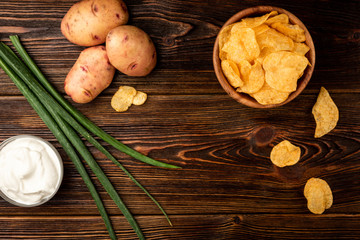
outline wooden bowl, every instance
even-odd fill
[[[221,64],[219,56],[219,36],[217,36],[214,46],[213,51],[213,62],[214,68],[217,78],[219,82],[223,88],[232,98],[241,103],[247,106],[255,108],[272,108],[280,106],[285,104],[291,101],[297,97],[304,89],[310,80],[315,66],[315,49],[313,41],[309,32],[305,26],[296,16],[289,12],[281,8],[270,6],[258,6],[242,10],[233,16],[225,23],[220,31],[225,27],[231,24],[239,21],[243,18],[250,17],[254,17],[263,15],[272,11],[276,11],[280,14],[283,13],[289,16],[290,23],[299,25],[305,32],[306,39],[305,43],[309,46],[310,50],[306,55],[311,65],[306,68],[302,76],[298,81],[297,90],[291,93],[286,101],[279,104],[275,104],[263,105],[259,103],[253,98],[247,94],[243,93],[236,92],[236,89],[231,86],[228,82],[223,73],[221,68]]]

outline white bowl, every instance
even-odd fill
[[[47,141],[39,137],[38,137],[31,135],[17,135],[19,136],[14,136],[7,139],[0,144],[0,153],[4,148],[5,146],[14,141],[20,139],[30,138],[31,139],[36,140],[44,144],[46,148],[50,151],[51,155],[51,156],[55,157],[54,162],[59,164],[56,168],[58,172],[58,177],[54,191],[50,194],[46,196],[39,201],[31,203],[26,204],[28,203],[18,201],[10,197],[6,192],[2,191],[2,187],[0,185],[0,195],[3,199],[12,204],[17,206],[26,207],[32,207],[41,205],[50,200],[57,192],[61,184],[63,177],[63,163],[60,155],[53,145],[52,145]]]

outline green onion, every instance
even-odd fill
[[[141,154],[121,143],[95,125],[68,102],[53,88],[27,53],[21,44],[17,36],[10,36],[11,40],[26,64],[31,69],[32,73],[8,46],[3,43],[0,44],[0,60],[4,63],[0,66],[6,69],[8,74],[18,87],[28,91],[21,91],[27,99],[33,97],[37,101],[34,108],[40,106],[45,107],[44,111],[37,111],[40,117],[46,119],[52,119],[51,123],[47,120],[46,124],[52,124],[49,128],[54,134],[58,139],[60,143],[73,161],[84,180],[91,192],[112,239],[116,237],[104,207],[93,185],[73,147],[74,146],[95,174],[107,192],[117,205],[133,228],[140,239],[145,239],[137,223],[106,176],[74,130],[79,133],[117,165],[120,169],[124,171],[135,184],[140,187],[159,208],[165,216],[171,226],[171,222],[167,215],[161,206],[152,196],[95,138],[90,135],[84,127],[119,150],[135,158],[151,165],[170,168],[179,168],[179,167],[157,161]],[[42,84],[40,85],[34,74]],[[66,150],[69,145],[71,150]],[[78,167],[79,163],[83,168]],[[62,131],[58,131],[60,126]],[[69,143],[69,139],[73,146]],[[55,120],[58,125],[53,121]],[[64,132],[67,137],[64,136]]]
[[[148,164],[160,167],[169,168],[180,168],[180,167],[158,161],[148,157],[140,153],[120,142],[105,132],[93,123],[74,107],[61,95],[55,90],[53,86],[49,83],[40,70],[31,58],[27,53],[23,46],[22,46],[18,36],[10,36],[11,40],[19,54],[23,59],[25,63],[32,71],[46,89],[66,110],[85,127],[94,134],[102,139],[117,149],[123,152],[132,157]]]
[[[72,130],[70,126],[65,124],[65,127],[62,129],[67,137],[90,167],[103,186],[115,203],[119,208],[134,230],[140,239],[144,239],[143,235],[140,228],[130,212],[122,201],[120,197],[104,173],[94,159],[77,134]],[[55,119],[58,120],[62,114],[72,117],[68,113],[61,108],[58,104],[46,91],[37,81],[32,74],[28,68],[13,54],[5,54],[8,49],[4,46],[3,42],[0,46],[0,56],[19,76],[29,87]],[[58,117],[57,114],[61,114]]]
[[[74,149],[60,128],[44,107],[37,98],[26,85],[3,60],[4,59],[0,58],[0,66],[15,84],[21,92],[25,97],[29,103],[41,118],[51,131],[57,139],[74,164],[77,170],[84,181],[89,190],[104,221],[107,229],[112,240],[117,238],[103,204],[100,197],[97,192],[88,174],[81,161],[76,153]],[[1,45],[8,50],[8,53],[14,53],[5,45]],[[65,126],[60,123],[59,125],[63,128]]]
[[[45,94],[46,95],[42,95],[41,99],[48,103],[51,102],[51,109],[56,109],[62,118],[71,126],[84,137],[99,150],[104,154],[112,161],[122,170],[127,174],[130,179],[145,192],[148,196],[159,208],[164,215],[171,226],[173,226],[169,218],[164,210],[161,206],[145,188],[125,169],[106,149],[94,138],[65,110],[53,99]],[[12,41],[17,42],[17,49],[21,48],[22,55],[26,55],[26,62],[31,62],[34,64],[29,64],[29,66],[32,66],[32,71],[37,72],[37,75],[41,75],[43,79],[47,82],[49,86],[51,86],[38,68],[33,62],[29,55],[26,52],[16,37],[17,41],[15,41],[13,36],[11,36]],[[35,78],[31,81],[37,82]],[[40,84],[36,84],[41,88]],[[60,96],[58,92],[54,91]],[[44,89],[43,92],[47,92]]]

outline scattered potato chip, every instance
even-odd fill
[[[240,22],[236,23],[239,27],[248,28],[253,28],[258,26],[264,23],[269,17],[274,16],[278,14],[277,11],[273,11],[269,13],[259,17],[247,18],[242,19]]]
[[[304,56],[294,53],[286,51],[280,51],[278,52],[272,53],[265,57],[263,61],[263,67],[265,71],[265,80],[270,86],[278,91],[283,92],[292,92],[296,90],[297,86],[297,80],[302,76],[303,72],[309,63],[308,59]]]
[[[317,99],[317,101],[313,107],[312,112],[316,122],[316,126],[314,138],[319,138],[323,136],[328,133],[335,128],[339,119],[339,112],[337,107],[328,92],[324,87],[321,87],[321,89]]]
[[[264,47],[268,47],[273,49],[277,51],[283,51],[281,50],[287,51],[291,51],[294,47],[294,43],[292,39],[277,31],[275,29],[269,28],[268,30],[256,36],[256,39],[260,49],[263,49]]]
[[[293,52],[297,53],[301,55],[305,55],[310,49],[305,43],[302,43],[294,42],[294,47],[292,51]]]
[[[295,164],[299,161],[301,153],[301,149],[299,147],[295,146],[288,141],[284,140],[275,146],[273,148],[270,155],[270,160],[271,158],[272,163],[279,167],[281,167],[290,166]]]
[[[272,88],[265,82],[263,86],[258,92],[251,94],[250,95],[258,102],[263,105],[275,104],[279,104],[283,102],[288,98],[289,94],[289,93],[284,92],[280,92]]]
[[[227,79],[231,85],[235,88],[236,88],[240,87],[244,85],[244,83],[240,77],[240,73],[238,68],[236,64],[233,62],[229,60],[223,60],[221,63],[221,67],[224,74]]]
[[[308,208],[312,213],[317,214],[321,214],[326,210],[324,209],[329,209],[332,205],[333,201],[333,197],[331,189],[327,182],[319,178],[312,178],[307,181],[307,182],[304,188],[304,195],[308,202],[307,204]]]
[[[241,73],[241,77],[244,83],[245,84],[237,89],[238,92],[242,92],[250,94],[259,91],[262,87],[265,81],[265,75],[260,63],[257,60],[253,66],[248,62],[244,60],[238,65],[240,65]]]
[[[137,92],[135,89],[135,88],[127,86],[121,86],[112,98],[111,103],[111,105],[116,111],[121,112],[127,111],[133,102],[133,100]]]
[[[238,27],[234,25],[231,30],[231,35],[228,41],[224,44],[223,51],[225,51],[228,59],[238,64],[242,60],[253,61],[260,53],[259,45],[257,44],[254,30],[250,28],[244,28]]]
[[[265,22],[266,24],[271,25],[273,23],[277,22],[281,23],[285,23],[285,24],[289,23],[289,17],[285,14],[281,14],[277,15],[267,19]]]
[[[147,99],[147,94],[143,92],[139,91],[137,91],[135,96],[134,96],[132,104],[136,105],[140,105],[144,104]]]
[[[281,33],[289,37],[294,41],[297,42],[301,42],[305,41],[306,37],[305,36],[305,31],[298,25],[288,24],[277,22],[272,24],[271,23],[271,27],[275,29]]]

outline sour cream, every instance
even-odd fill
[[[61,183],[63,175],[63,167],[61,158],[55,148],[46,141],[40,138],[28,135],[21,135],[9,139],[3,142],[0,148],[0,193],[4,199],[16,205],[23,206],[37,206],[49,200],[57,191]]]

